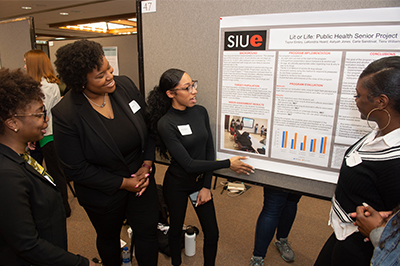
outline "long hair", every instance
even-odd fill
[[[170,108],[172,103],[172,99],[167,96],[166,92],[171,89],[175,88],[179,83],[185,71],[177,69],[169,69],[162,74],[159,81],[159,85],[154,87],[154,88],[149,94],[147,101],[148,108],[147,113],[149,123],[149,127],[150,135],[155,139],[156,143],[156,148],[160,155],[164,158],[169,159],[168,151],[164,143],[158,133],[157,124],[161,117],[165,115]]]
[[[367,77],[363,83],[364,87],[369,90],[370,100],[374,97],[384,94],[389,98],[391,106],[400,114],[400,56],[392,56],[379,59],[371,63],[364,69],[359,78],[359,79]]]
[[[41,79],[44,78],[50,83],[60,84],[60,80],[56,77],[55,72],[48,57],[44,51],[40,50],[30,50],[24,54],[25,61],[27,73],[36,81],[41,82]]]

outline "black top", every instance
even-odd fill
[[[343,161],[335,193],[335,197],[345,212],[350,213],[355,211],[357,206],[361,206],[364,201],[378,211],[390,211],[400,203],[400,146],[393,147],[380,151],[361,151],[359,150],[366,137],[364,137],[346,151],[346,155]],[[345,159],[353,150],[357,150],[362,159],[362,163],[352,167],[347,166]]]
[[[175,109],[171,107],[167,113],[158,121],[158,131],[168,150],[172,157],[172,160],[169,169],[173,174],[182,177],[195,177],[200,174],[205,173],[203,186],[207,188],[211,188],[212,171],[223,168],[230,168],[230,163],[229,159],[219,161],[215,161],[215,152],[212,135],[210,129],[208,113],[203,106],[196,105],[192,107],[187,108],[183,111]]]
[[[128,119],[129,123],[115,125],[116,130],[127,130],[127,128],[135,128],[138,134],[138,140],[131,137],[130,141],[140,144],[141,153],[139,160],[127,161],[119,147],[118,140],[113,137],[96,111],[92,107],[83,94],[69,91],[57,105],[51,110],[53,115],[53,132],[55,147],[63,166],[66,176],[73,181],[80,204],[99,213],[105,213],[109,212],[119,205],[128,195],[129,191],[119,189],[124,177],[129,177],[139,169],[145,160],[155,161],[155,147],[154,142],[148,135],[145,114],[146,105],[143,97],[133,82],[125,76],[114,76],[116,87],[115,91],[110,95],[113,100],[113,107],[118,106]],[[129,131],[132,136],[137,133]],[[132,108],[131,105],[141,108]]]
[[[141,148],[140,137],[136,128],[134,124],[130,123],[128,116],[122,111],[120,106],[116,103],[111,93],[110,95],[110,99],[113,109],[114,117],[113,119],[109,119],[98,113],[107,129],[114,140],[124,158],[127,163],[134,161],[139,160],[141,155]],[[131,172],[137,171],[137,169],[130,169]],[[121,125],[125,125],[122,128]]]
[[[27,265],[48,265],[71,266],[84,266],[89,265],[89,261],[85,258],[67,252],[67,243],[66,220],[61,196],[57,188],[40,174],[20,156],[7,146],[0,144],[0,249],[0,265],[14,266]]]

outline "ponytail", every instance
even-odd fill
[[[166,159],[170,159],[168,154],[167,149],[158,132],[157,125],[158,121],[164,116],[171,106],[171,100],[165,93],[161,92],[160,87],[156,86],[149,94],[147,101],[147,114],[149,123],[148,127],[149,129],[150,135],[156,142],[156,150],[160,153],[161,157]]]
[[[156,150],[160,153],[161,157],[166,159],[170,159],[167,149],[159,134],[157,127],[158,122],[168,111],[172,104],[172,99],[167,96],[166,92],[176,87],[179,83],[181,79],[185,72],[179,69],[170,69],[165,71],[160,78],[159,85],[154,87],[154,88],[149,94],[147,101],[148,108],[147,113],[149,123],[149,127],[150,135],[156,142]]]

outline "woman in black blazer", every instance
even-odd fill
[[[97,265],[83,257],[67,252],[66,218],[61,195],[52,178],[32,157],[26,153],[27,142],[33,142],[42,139],[46,131],[48,119],[46,115],[46,110],[42,101],[43,94],[37,82],[20,70],[11,71],[7,69],[0,69],[0,76],[0,214],[0,265],[15,266],[25,265],[92,266]]]
[[[67,177],[74,182],[79,203],[84,207],[97,233],[97,249],[105,266],[120,266],[120,233],[123,222],[126,217],[133,231],[135,242],[135,256],[139,264],[147,266],[157,265],[158,251],[157,238],[158,206],[153,167],[154,153],[154,142],[148,138],[145,116],[145,101],[135,85],[129,78],[113,76],[113,70],[104,55],[101,45],[92,41],[80,40],[57,49],[55,63],[57,71],[70,90],[59,103],[52,109],[55,145]]]

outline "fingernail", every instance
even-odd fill
[[[134,173],[133,175],[132,173],[131,177],[135,177]]]
[[[151,174],[148,173],[144,176],[147,177]]]
[[[247,173],[245,174],[249,175],[251,174]]]
[[[252,169],[251,173],[255,173]]]
[[[138,183],[135,187],[136,189],[138,187]]]
[[[367,203],[363,202],[362,204],[364,207],[368,207],[369,205]]]
[[[142,194],[143,193],[139,193],[139,197],[138,195],[139,198]]]
[[[137,191],[136,195],[137,197],[139,193]]]

